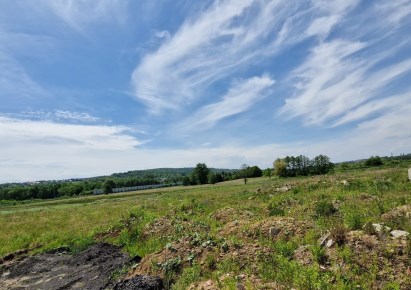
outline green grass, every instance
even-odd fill
[[[214,252],[223,251],[240,251],[251,244],[271,248],[272,254],[254,262],[240,263],[230,255],[210,255],[201,262],[200,257],[193,257],[190,266],[180,262],[182,268],[172,273],[167,269],[173,289],[185,289],[192,283],[211,279],[226,290],[235,287],[236,281],[233,277],[220,282],[220,277],[226,273],[232,273],[231,277],[243,273],[257,278],[263,283],[275,281],[287,288],[310,289],[349,289],[357,287],[368,288],[378,284],[374,269],[378,263],[370,257],[371,266],[367,273],[354,263],[356,257],[347,246],[342,245],[335,250],[339,259],[350,266],[340,270],[321,270],[319,265],[328,262],[327,252],[316,245],[317,238],[327,230],[332,230],[336,224],[349,230],[359,230],[367,223],[381,222],[381,215],[398,206],[411,203],[411,183],[407,181],[407,171],[401,168],[385,168],[377,170],[355,170],[321,176],[281,179],[273,177],[249,179],[246,186],[241,179],[212,185],[164,188],[118,194],[91,196],[41,201],[37,200],[12,203],[0,203],[0,256],[23,249],[30,249],[35,253],[62,246],[68,246],[74,253],[97,241],[96,237],[100,235],[106,241],[119,245],[132,256],[144,256],[161,251],[167,245],[188,237],[200,245],[208,241]],[[232,208],[237,213],[227,216],[233,220],[239,219],[240,232],[246,232],[253,223],[266,219],[291,217],[298,221],[307,221],[313,225],[303,238],[294,238],[274,241],[259,237],[250,237],[234,234],[225,237],[220,233],[229,220],[217,220],[214,215],[219,209]],[[154,220],[166,216],[170,219],[173,229],[169,234],[143,237],[143,233]],[[313,264],[305,267],[294,260],[293,253],[298,246],[307,244],[313,256]],[[411,223],[408,219],[391,221],[392,226],[410,231]],[[398,289],[398,282],[393,280],[380,284],[387,289]],[[285,193],[274,190],[286,184],[292,184],[293,188]],[[256,188],[267,189],[257,194]],[[184,258],[190,254],[184,252]]]

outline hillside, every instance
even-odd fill
[[[119,246],[135,260],[115,275],[115,279],[138,279],[155,276],[160,277],[166,289],[370,289],[407,289],[411,287],[410,265],[411,245],[408,232],[411,232],[411,186],[404,168],[379,168],[348,171],[321,176],[290,178],[253,178],[245,185],[240,179],[213,185],[168,188],[104,196],[95,196],[0,206],[1,241],[0,255],[27,249],[13,255],[3,267],[0,283],[9,281],[5,272],[23,256],[63,247],[69,252],[78,253],[92,244],[105,242]],[[17,286],[27,286],[29,282],[23,274],[13,278]]]

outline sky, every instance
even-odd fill
[[[305,155],[311,158],[320,154],[328,155],[333,162],[411,152],[411,0],[310,0],[293,1],[285,0],[98,0],[0,0],[0,182],[13,182],[88,177],[132,170],[165,167],[193,167],[200,162],[216,168],[240,168],[242,164],[256,165],[262,168],[271,167],[274,160],[289,155]]]

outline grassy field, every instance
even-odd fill
[[[129,275],[142,274],[155,274],[163,277],[167,287],[175,289],[200,288],[202,283],[224,289],[236,289],[239,283],[247,289],[285,289],[293,287],[300,289],[397,289],[411,287],[410,276],[410,266],[411,248],[409,239],[391,239],[389,233],[376,233],[370,223],[383,223],[393,229],[411,231],[410,215],[398,213],[398,207],[407,208],[411,203],[411,184],[408,180],[406,168],[387,168],[350,171],[321,176],[282,179],[274,178],[251,178],[246,186],[241,179],[213,185],[165,188],[127,193],[0,205],[0,256],[22,249],[30,249],[35,253],[62,246],[68,246],[74,253],[99,240],[121,245],[132,256],[138,255],[144,258],[140,264],[130,270]],[[318,239],[329,231],[334,244],[328,247],[319,245]]]

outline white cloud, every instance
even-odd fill
[[[82,112],[83,113],[78,112],[66,111],[60,110],[56,110],[54,114],[57,119],[60,120],[69,120],[85,122],[95,122],[99,120],[99,118],[90,115],[90,114]]]
[[[16,119],[12,118],[0,117],[0,138],[8,141],[0,144],[4,156],[8,156],[4,151],[11,147],[10,144],[19,147],[18,144],[23,144],[25,147],[27,143],[33,142],[37,143],[41,146],[51,142],[56,145],[61,146],[61,150],[64,150],[64,145],[69,144],[74,144],[79,148],[86,148],[100,150],[124,150],[132,148],[143,143],[132,136],[125,133],[132,129],[124,126],[81,125],[56,123],[51,121],[39,121]]]
[[[411,70],[411,59],[407,59],[383,68],[377,68],[376,65],[391,55],[386,53],[380,54],[373,54],[366,58],[363,52],[360,58],[359,53],[367,49],[368,43],[335,40],[321,43],[314,48],[306,61],[295,70],[291,75],[294,79],[295,92],[293,96],[286,99],[280,114],[290,117],[302,117],[306,125],[317,125],[334,120],[335,124],[342,123],[338,120],[358,106],[369,100],[380,96],[381,91],[391,82]]]
[[[200,109],[187,119],[183,121],[183,124],[178,125],[179,131],[182,128],[200,130],[209,128],[214,125],[220,120],[225,118],[245,111],[251,108],[256,103],[265,97],[266,97],[267,89],[273,85],[276,82],[268,76],[264,76],[260,77],[254,77],[244,80],[239,80],[235,82],[224,96],[223,96],[221,101],[205,106]]]
[[[86,123],[91,123],[96,122],[100,120],[100,118],[93,116],[88,113],[84,112],[79,112],[63,110],[56,110],[52,111],[40,110],[35,111],[31,110],[32,111],[25,111],[18,113],[0,113],[0,117],[25,120],[35,120],[51,122],[71,121],[75,122]]]
[[[406,105],[399,110],[372,120],[361,123],[356,130],[344,133],[335,138],[315,141],[306,141],[278,144],[270,144],[251,146],[243,146],[234,144],[217,147],[212,146],[180,149],[147,149],[137,146],[140,142],[134,138],[125,134],[128,128],[120,127],[66,125],[43,122],[32,122],[0,118],[0,137],[2,141],[0,145],[0,182],[21,181],[96,176],[131,170],[164,167],[185,167],[194,166],[198,162],[205,162],[209,167],[230,168],[238,168],[244,163],[264,168],[272,166],[272,162],[278,157],[303,154],[311,158],[319,154],[326,154],[335,162],[369,157],[371,155],[383,155],[407,153],[411,151],[411,131],[409,125],[409,117],[411,113],[411,105]]]
[[[165,109],[176,110],[197,98],[202,97],[201,91],[205,90],[214,81],[224,79],[237,68],[260,61],[277,53],[292,44],[314,35],[326,36],[334,25],[344,16],[347,11],[356,5],[357,0],[341,1],[331,4],[315,1],[314,7],[309,7],[302,2],[296,2],[290,3],[283,0],[264,1],[260,0],[228,0],[216,2],[207,10],[185,21],[176,33],[164,42],[157,51],[145,55],[132,74],[132,84],[135,96],[147,105],[152,113],[158,113]],[[308,31],[304,33],[308,26]]]

